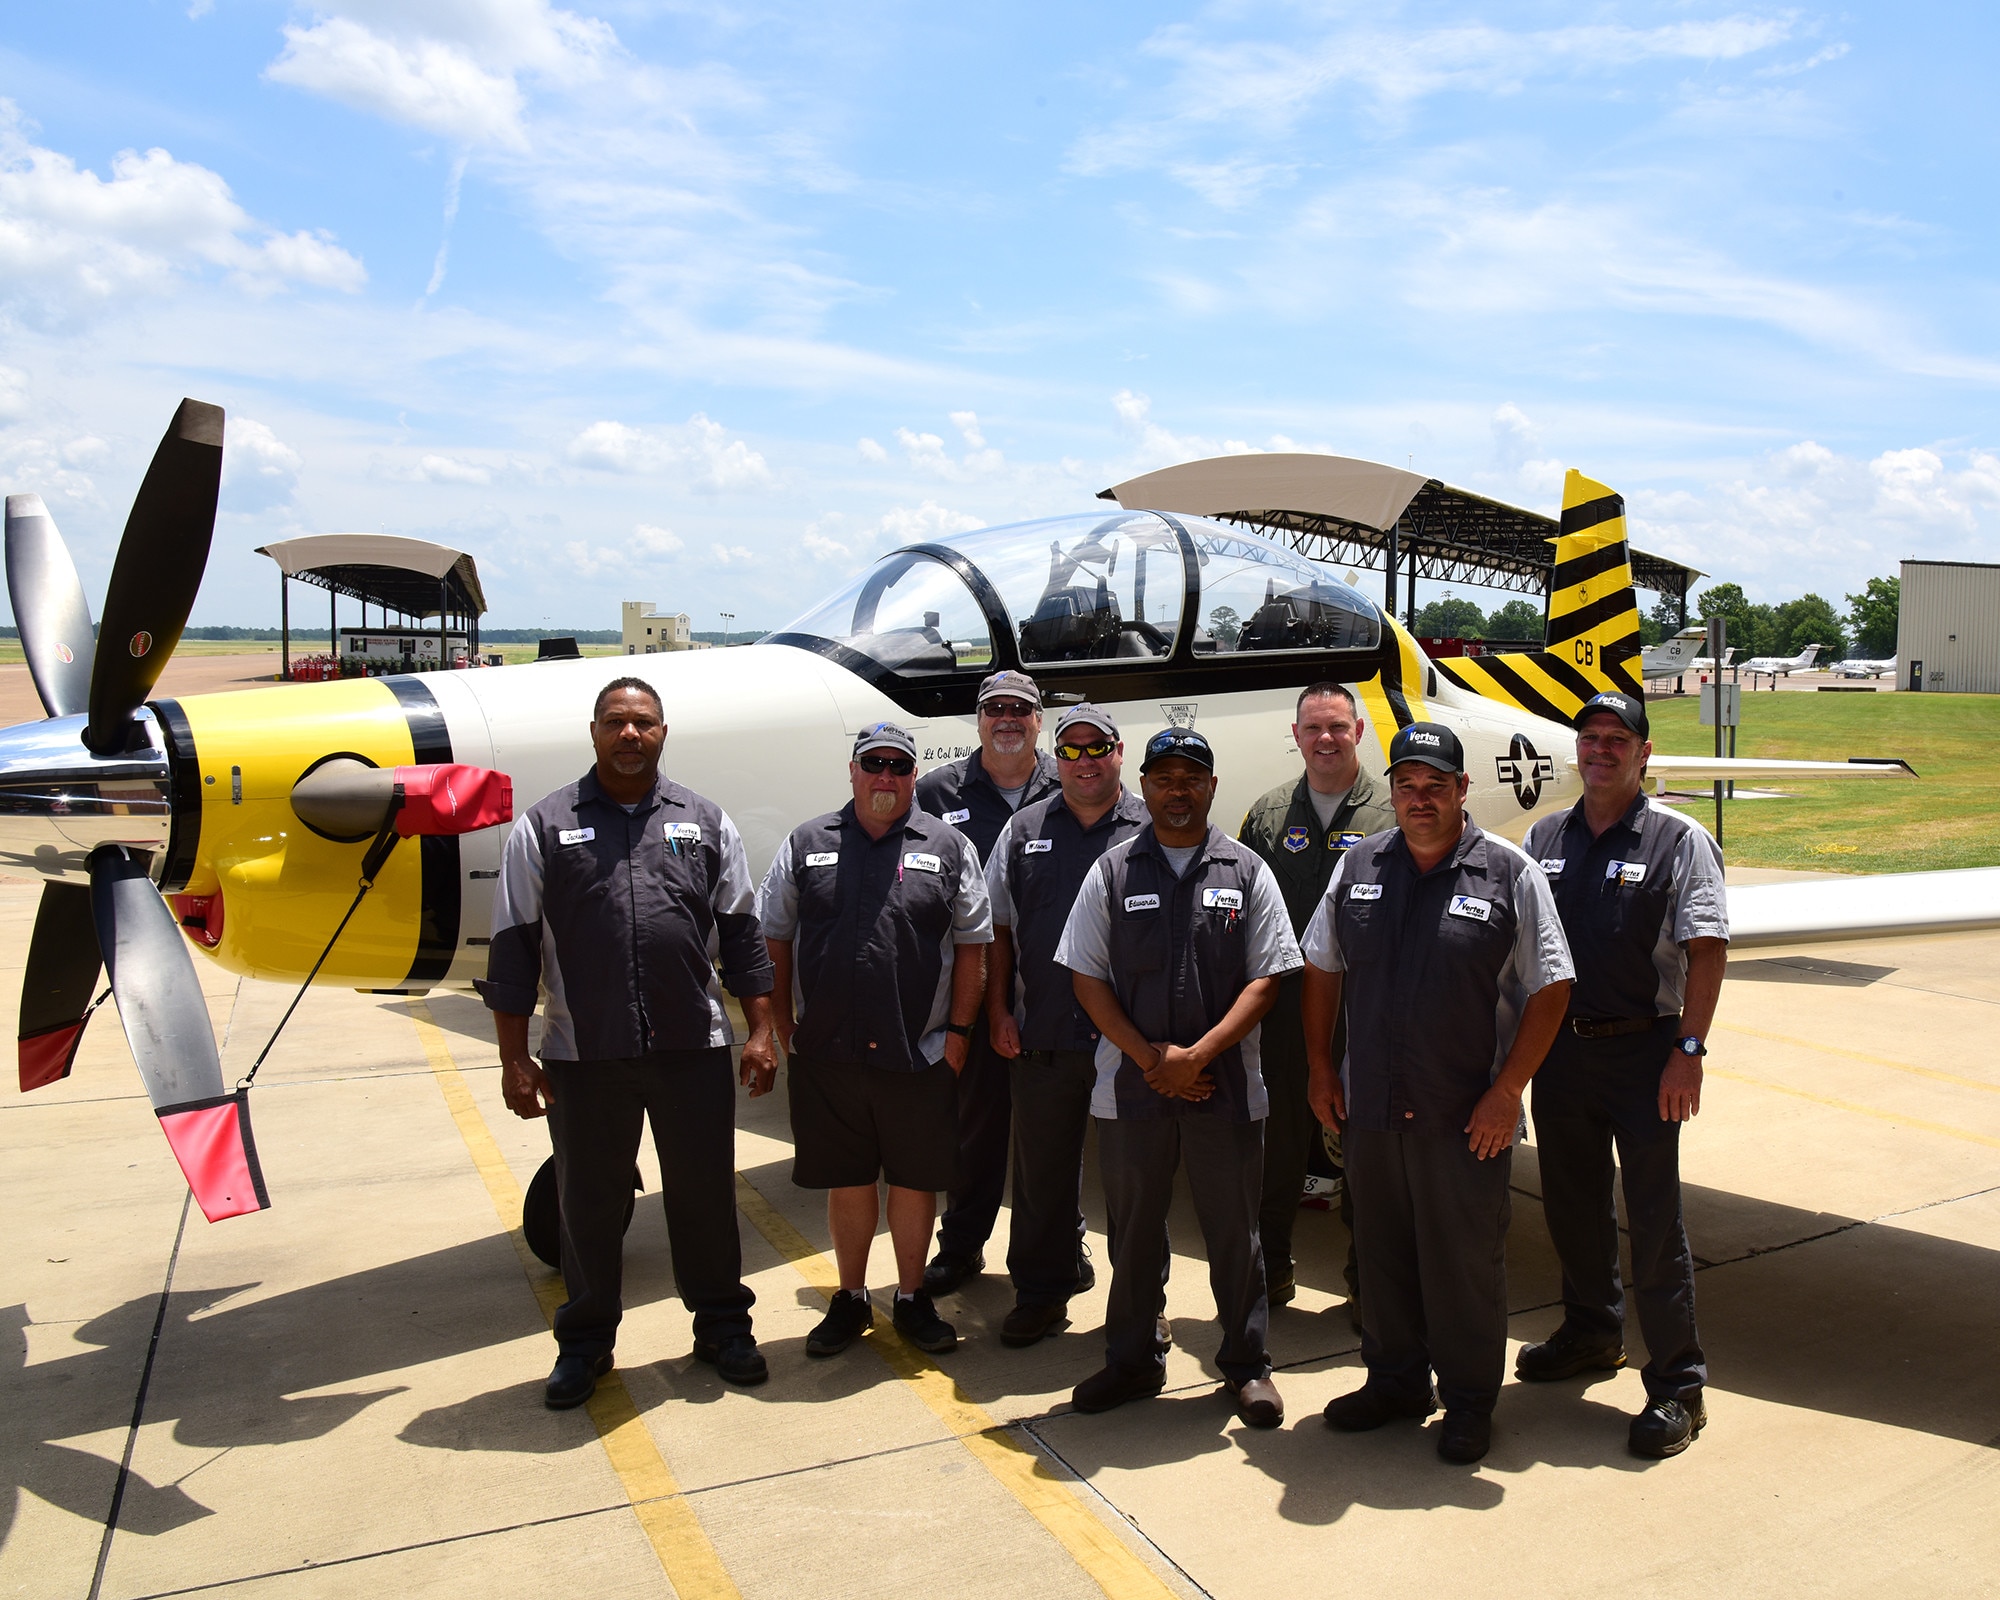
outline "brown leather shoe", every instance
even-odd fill
[[[1282,1399],[1272,1379],[1267,1376],[1238,1385],[1231,1383],[1226,1384],[1236,1401],[1239,1418],[1248,1426],[1263,1429],[1275,1428],[1284,1421],[1284,1408]]]

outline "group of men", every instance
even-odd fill
[[[1300,694],[1293,730],[1305,771],[1254,803],[1235,840],[1211,824],[1217,756],[1193,728],[1164,728],[1145,742],[1137,797],[1124,785],[1122,732],[1109,712],[1085,702],[1062,709],[1042,752],[1043,696],[1026,674],[1004,670],[980,685],[978,750],[919,778],[915,740],[886,721],[855,738],[847,804],[792,831],[757,888],[730,818],[658,771],[666,729],[658,694],[637,678],[608,684],[592,712],[593,770],[528,811],[505,848],[485,998],[496,1014],[506,1101],[519,1115],[551,1118],[566,1285],[546,1403],[580,1405],[610,1365],[619,1317],[622,1232],[643,1116],[654,1127],[678,1287],[694,1318],[694,1354],[737,1384],[763,1381],[734,1216],[729,990],[749,1025],[736,1076],[754,1098],[770,1091],[785,1052],[797,1185],[824,1190],[840,1286],[805,1350],[832,1357],[875,1325],[866,1274],[883,1185],[897,1280],[889,1318],[904,1340],[935,1354],[958,1343],[937,1303],[975,1274],[1011,1181],[1007,1346],[1029,1346],[1067,1326],[1070,1299],[1095,1284],[1081,1201],[1086,1134],[1096,1125],[1110,1271],[1103,1367],[1073,1390],[1074,1407],[1097,1412],[1159,1392],[1165,1382],[1168,1209],[1181,1170],[1203,1235],[1221,1339],[1215,1362],[1246,1424],[1273,1428],[1285,1416],[1266,1343],[1270,1313],[1297,1294],[1291,1232],[1319,1128],[1340,1130],[1351,1245],[1345,1270],[1368,1377],[1324,1414],[1346,1432],[1444,1411],[1438,1453],[1468,1464],[1485,1455],[1505,1362],[1511,1159],[1531,1078],[1545,1215],[1563,1268],[1564,1321],[1516,1362],[1520,1378],[1545,1382],[1625,1364],[1613,1148],[1623,1172],[1647,1400],[1628,1437],[1638,1455],[1676,1455],[1701,1431],[1705,1377],[1679,1193],[1678,1129],[1699,1108],[1702,1044],[1719,994],[1727,937],[1719,852],[1700,826],[1642,796],[1648,729],[1642,701],[1599,694],[1576,717],[1581,799],[1512,846],[1469,818],[1464,751],[1449,727],[1413,722],[1393,735],[1384,782],[1359,766],[1365,724],[1351,691],[1327,681]],[[538,997],[544,1016],[539,1065],[527,1048]]]

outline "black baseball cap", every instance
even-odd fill
[[[1572,720],[1572,726],[1580,730],[1588,718],[1599,713],[1611,713],[1643,740],[1649,738],[1649,723],[1643,702],[1623,693],[1605,691],[1586,701]]]
[[[1420,762],[1441,771],[1455,775],[1464,773],[1465,767],[1462,745],[1456,733],[1448,727],[1434,722],[1415,722],[1399,730],[1392,740],[1389,755],[1389,770],[1406,761]]]
[[[1147,742],[1141,767],[1142,774],[1149,771],[1161,760],[1176,757],[1187,759],[1212,772],[1215,768],[1215,757],[1212,747],[1205,737],[1191,728],[1169,727],[1154,734]]]

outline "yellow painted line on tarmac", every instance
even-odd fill
[[[1842,1047],[1834,1046],[1735,1024],[1716,1023],[1715,1027],[1728,1032],[1844,1058],[1991,1094],[2000,1095],[1999,1085]]]
[[[1111,1600],[1158,1600],[1174,1592],[1079,1501],[1067,1485],[1049,1474],[1039,1456],[1018,1441],[1005,1426],[964,1395],[950,1377],[896,1333],[892,1321],[877,1307],[869,1344],[970,1453],[1041,1524]],[[736,1179],[738,1208],[815,1290],[830,1300],[840,1285],[836,1268],[739,1172]]]
[[[687,1502],[616,1370],[603,1377],[585,1408],[639,1523],[679,1600],[740,1600],[740,1595]],[[506,1229],[546,1321],[551,1321],[566,1292],[559,1277],[532,1255],[521,1226],[523,1194],[450,1051],[446,1037],[422,1001],[413,1001],[409,1009],[430,1068],[502,1225]]]
[[[1706,1068],[1707,1075],[1768,1090],[1832,1108],[1863,1115],[1896,1126],[1920,1130],[2000,1150],[2000,1138],[1801,1089],[1712,1066]]]

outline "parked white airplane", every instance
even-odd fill
[[[1288,731],[1299,687],[1324,678],[1351,684],[1370,722],[1362,758],[1380,768],[1397,727],[1434,718],[1458,732],[1471,763],[1471,811],[1481,825],[1517,839],[1535,817],[1577,797],[1571,717],[1586,697],[1610,688],[1637,695],[1638,622],[1620,497],[1572,471],[1567,478],[1545,651],[1433,663],[1371,600],[1293,552],[1222,522],[1137,508],[1045,519],[898,549],[782,631],[749,648],[322,682],[172,699],[149,699],[196,596],[212,530],[222,455],[223,413],[190,400],[177,413],[133,504],[97,634],[72,560],[38,496],[9,496],[6,529],[9,587],[27,661],[49,720],[0,730],[0,862],[45,881],[22,989],[19,1068],[24,1091],[68,1075],[104,967],[149,1097],[205,1215],[214,1220],[268,1205],[243,1089],[228,1091],[189,948],[241,975],[403,993],[466,985],[486,967],[491,898],[506,830],[499,774],[528,802],[575,778],[590,761],[585,728],[598,689],[637,666],[662,694],[670,730],[666,766],[733,816],[758,874],[796,823],[844,801],[852,736],[881,718],[908,725],[928,766],[975,747],[977,682],[997,666],[1032,671],[1053,705],[1090,698],[1111,708],[1134,743],[1164,723],[1198,724],[1219,753],[1221,819],[1298,770]],[[1974,883],[1954,899],[1931,890],[1873,879],[1865,916],[1936,927],[2000,924],[2000,889]],[[1899,767],[1655,755],[1651,775],[1661,781],[1902,775]],[[1764,892],[1763,932],[1824,937],[1841,926],[1840,893],[1821,896],[1789,922],[1780,886]],[[1424,480],[1367,463],[1338,464],[1396,485]]]
[[[1789,676],[1792,672],[1812,670],[1825,647],[1817,644],[1810,644],[1794,658],[1760,657],[1743,663],[1740,670],[1755,675],[1774,676]]]
[[[1894,657],[1886,659],[1851,658],[1833,664],[1831,670],[1838,676],[1848,678],[1877,678],[1898,673],[1898,661]]]
[[[1706,628],[1693,624],[1656,645],[1644,648],[1641,655],[1641,672],[1645,679],[1673,677],[1700,670],[1701,666],[1697,653],[1706,638]]]

